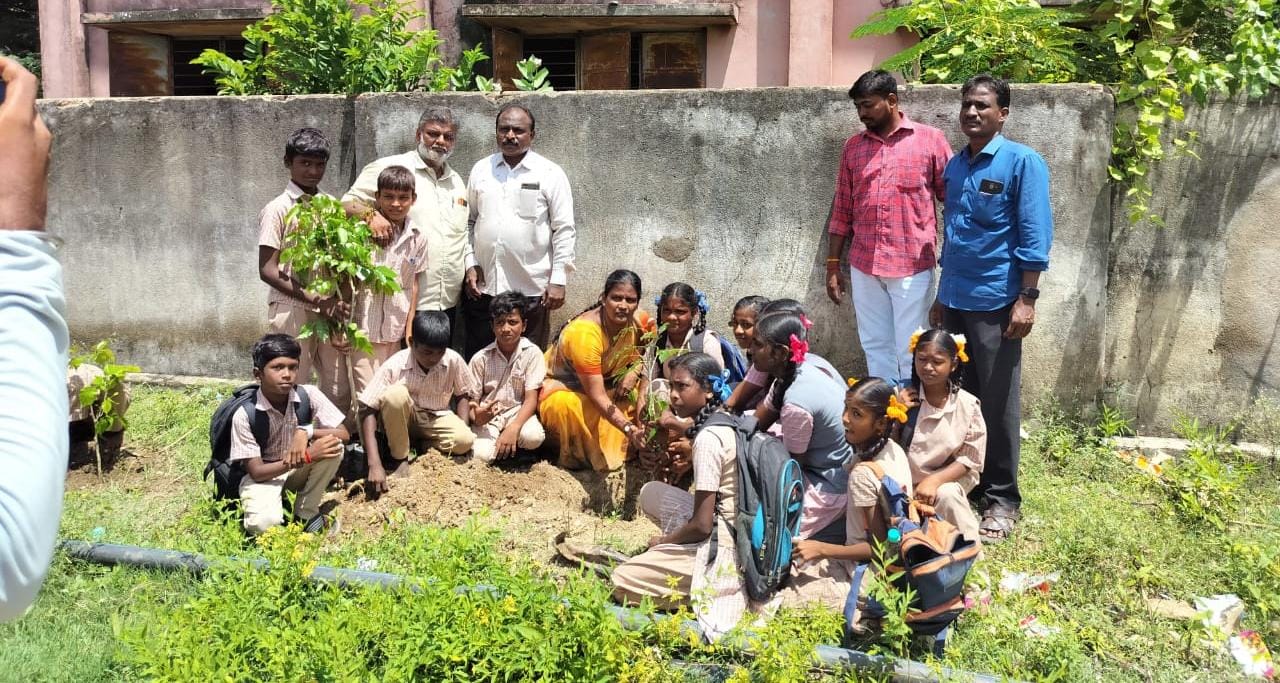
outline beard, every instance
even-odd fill
[[[417,150],[421,158],[429,164],[434,165],[443,165],[450,155],[451,152],[437,148],[431,147],[419,140]]]

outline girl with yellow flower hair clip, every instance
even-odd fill
[[[911,473],[905,454],[892,437],[906,418],[906,406],[898,400],[893,385],[879,378],[869,377],[852,381],[844,399],[843,423],[845,440],[853,449],[853,458],[847,467],[849,471],[846,499],[846,533],[842,543],[806,538],[796,542],[793,551],[793,570],[787,586],[779,593],[785,606],[817,602],[842,611],[850,590],[852,573],[856,564],[870,562],[873,556],[872,542],[885,540],[887,524],[879,504],[883,476],[892,477],[910,496],[911,492]],[[868,581],[862,581],[860,588],[865,591]],[[855,629],[859,618],[854,616]]]
[[[969,505],[967,495],[977,485],[984,465],[986,445],[986,427],[977,398],[960,387],[961,365],[969,360],[965,352],[966,341],[963,335],[954,335],[942,329],[932,329],[913,334],[911,349],[913,356],[912,384],[904,393],[915,414],[899,435],[910,464],[916,499],[935,507],[938,515],[955,525],[965,537],[975,541],[981,540],[978,518]]]

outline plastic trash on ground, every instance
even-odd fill
[[[1237,629],[1244,610],[1244,604],[1239,597],[1233,594],[1205,597],[1195,597],[1193,603],[1198,612],[1202,614],[1202,622],[1206,629],[1216,634],[1220,641],[1225,639],[1234,634]]]
[[[1054,572],[1047,574],[1033,574],[1026,572],[1010,572],[1006,570],[1002,574],[999,587],[1001,593],[1023,593],[1034,589],[1044,594],[1049,594],[1051,584],[1057,582],[1060,577],[1060,572]]]
[[[1022,619],[1019,623],[1020,629],[1028,636],[1034,638],[1046,638],[1060,633],[1060,629],[1057,627],[1045,625],[1039,622],[1036,616],[1032,615]]]
[[[1277,674],[1274,661],[1264,642],[1256,631],[1246,630],[1229,638],[1228,649],[1240,666],[1245,675],[1268,680],[1274,680]]]

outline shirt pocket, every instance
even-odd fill
[[[530,221],[535,220],[538,216],[541,197],[541,193],[539,189],[529,188],[522,187],[518,192],[517,201],[517,212],[520,218]]]
[[[1003,191],[999,193],[986,193],[979,191],[975,191],[972,196],[972,215],[974,222],[985,228],[992,229],[1000,228],[1007,222],[1009,201],[1007,192]]]

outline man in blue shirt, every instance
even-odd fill
[[[930,312],[930,324],[966,335],[970,362],[964,369],[964,386],[980,398],[989,438],[981,481],[971,494],[984,509],[981,531],[984,542],[998,543],[1008,536],[1018,518],[1021,499],[1017,483],[1020,422],[1020,373],[1023,339],[1033,328],[1040,273],[1047,269],[1053,229],[1047,164],[1035,151],[1000,135],[1009,110],[1010,90],[1006,81],[984,74],[971,78],[962,88],[960,127],[970,142],[949,161],[945,171],[944,242],[937,299]]]

